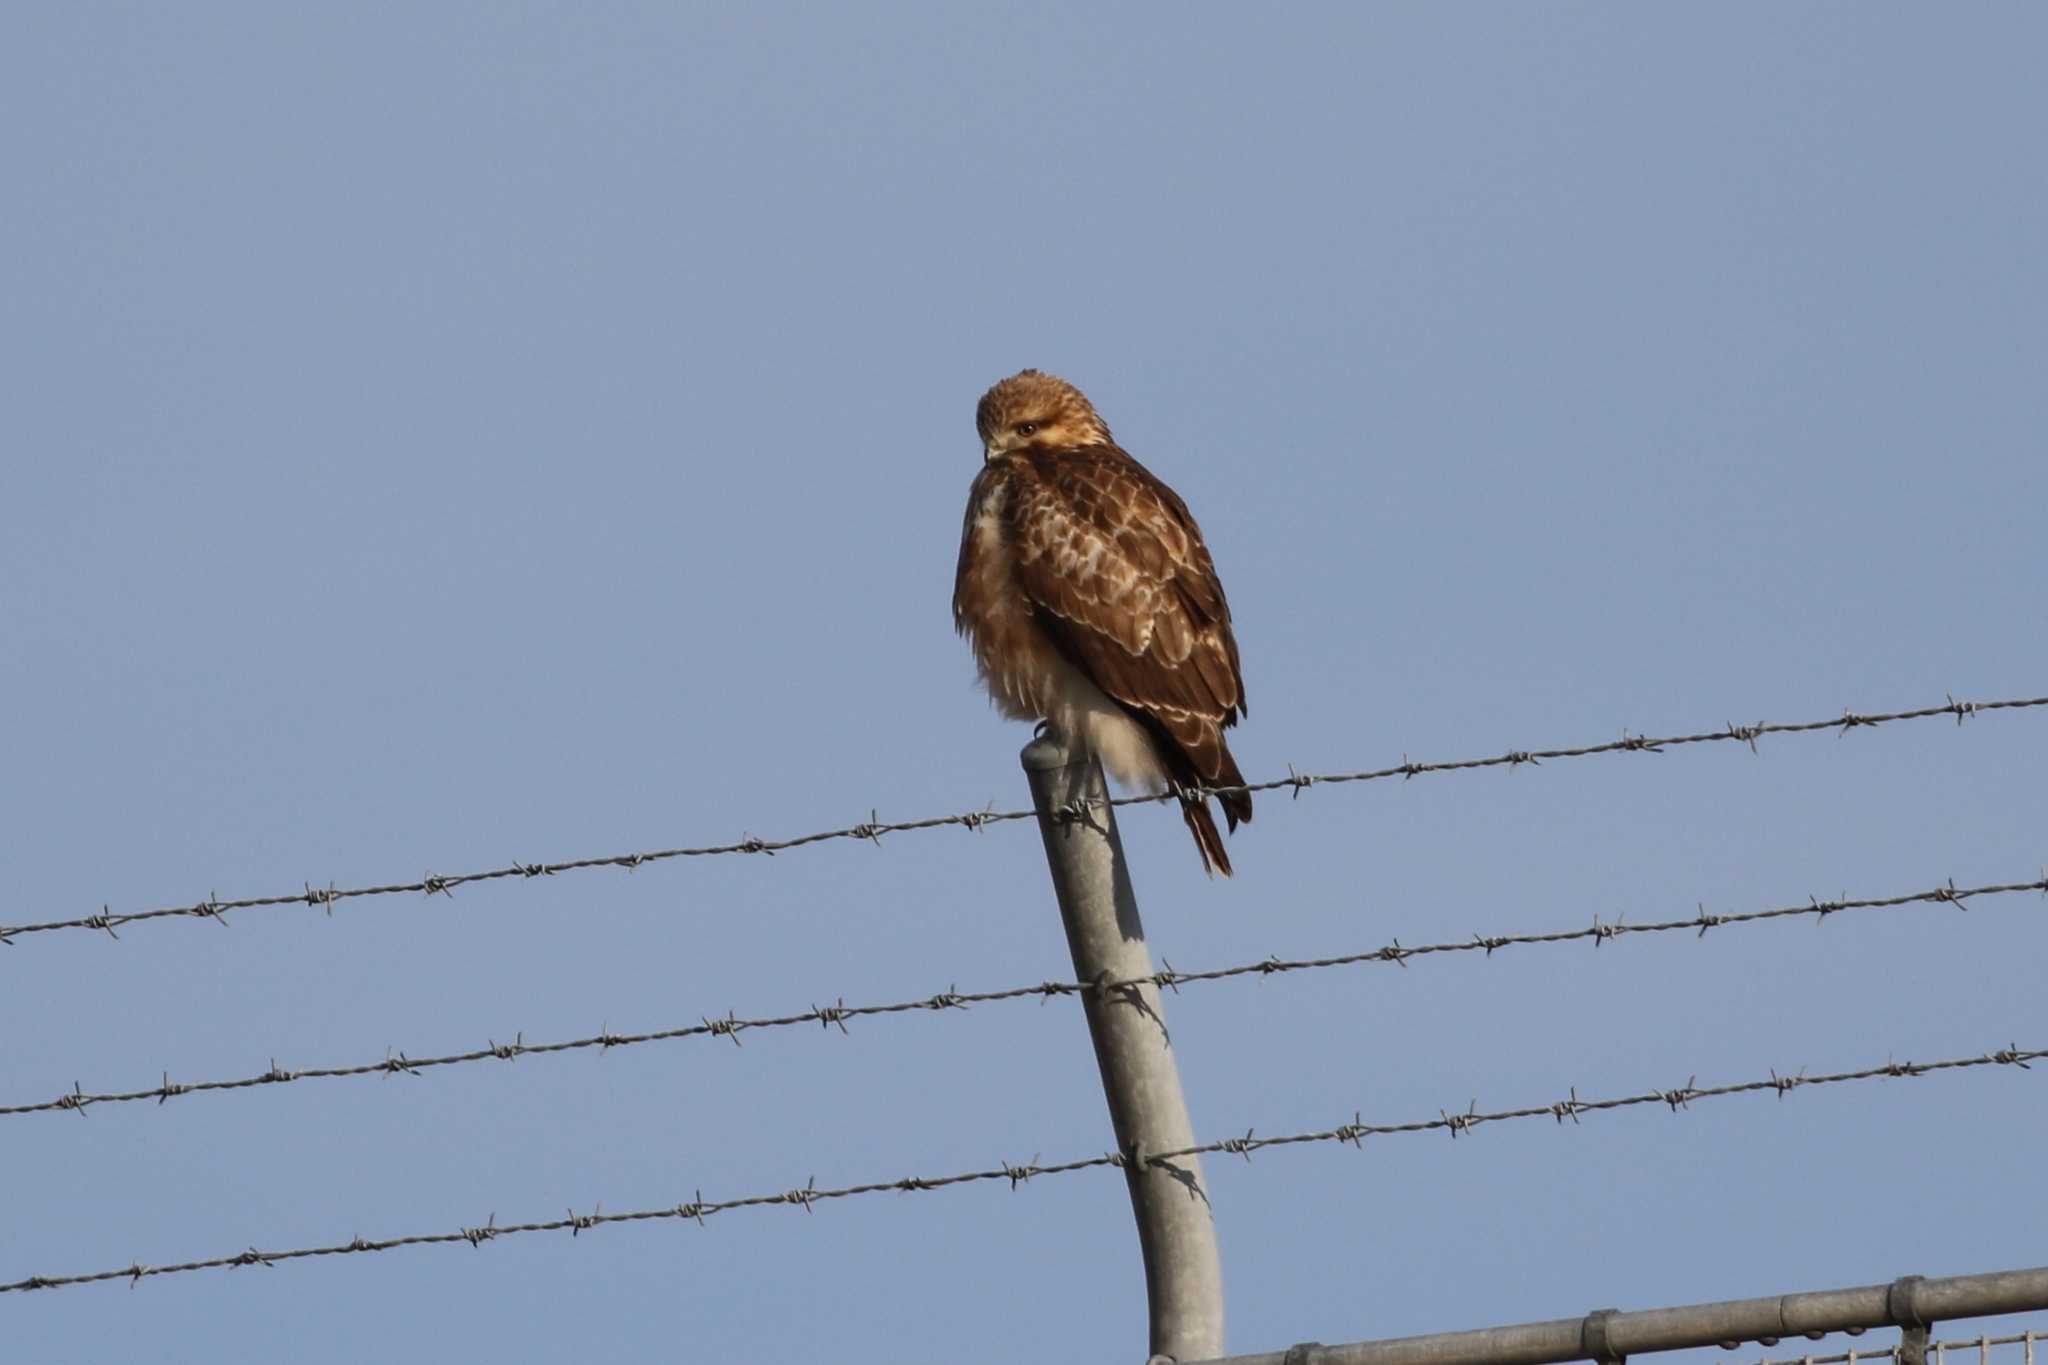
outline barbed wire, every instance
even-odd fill
[[[1980,1056],[1927,1063],[1895,1062],[1854,1071],[1815,1076],[1770,1072],[1769,1078],[1713,1087],[1697,1087],[1695,1076],[1679,1087],[1597,1100],[1581,1100],[1573,1086],[1566,1099],[1542,1105],[1481,1113],[1474,1101],[1463,1114],[1440,1110],[1438,1118],[1391,1124],[1368,1124],[1359,1115],[1328,1129],[1265,1138],[1248,1128],[1244,1136],[1153,1153],[1136,1146],[1099,1156],[1051,1164],[1003,1162],[993,1168],[819,1189],[813,1177],[802,1187],[726,1200],[706,1200],[699,1189],[688,1203],[607,1215],[598,1204],[589,1215],[569,1210],[564,1218],[498,1225],[494,1214],[484,1224],[443,1233],[417,1234],[374,1240],[356,1236],[346,1243],[270,1252],[250,1248],[232,1255],[153,1266],[138,1261],[120,1268],[70,1275],[35,1275],[0,1286],[0,1294],[123,1279],[135,1284],[148,1277],[430,1245],[482,1244],[516,1234],[569,1230],[572,1234],[610,1224],[663,1220],[704,1220],[712,1215],[740,1208],[791,1206],[810,1212],[818,1203],[889,1192],[926,1192],[973,1183],[1007,1180],[1014,1189],[1031,1179],[1103,1167],[1169,1169],[1177,1159],[1226,1153],[1249,1157],[1266,1148],[1346,1142],[1362,1150],[1367,1137],[1443,1131],[1454,1139],[1484,1124],[1552,1117],[1559,1125],[1593,1113],[1661,1104],[1674,1114],[1701,1100],[1768,1091],[1779,1096],[1813,1086],[1915,1076],[1996,1065],[2031,1070],[2030,1063],[2048,1056],[2048,1048],[2022,1050],[2013,1045]]]
[[[1978,1350],[1982,1361],[1988,1361],[1991,1348],[2023,1344],[2027,1349],[2027,1363],[2032,1365],[2033,1345],[2043,1337],[2040,1329],[2030,1329],[2019,1333],[2001,1336],[1981,1335],[1975,1338],[1929,1341],[1926,1348],[1939,1365],[1945,1365],[1946,1352],[1952,1350]],[[1842,1353],[1759,1360],[1754,1365],[1847,1365],[1897,1359],[1901,1348],[1894,1345],[1869,1349],[1851,1349]],[[1865,1329],[1847,1329],[1847,1335],[1860,1336]],[[1827,1333],[1810,1334],[1812,1339],[1819,1339]],[[1764,1344],[1776,1345],[1775,1339]],[[1732,1343],[1726,1349],[1737,1349]]]
[[[918,999],[848,1006],[841,995],[836,1004],[776,1016],[752,1018],[701,1016],[697,1024],[639,1033],[616,1033],[606,1028],[592,1036],[549,1043],[525,1044],[522,1030],[512,1042],[444,1055],[413,1058],[399,1050],[371,1063],[292,1070],[279,1067],[273,1055],[268,1071],[236,1079],[173,1083],[166,1070],[158,1087],[121,1092],[88,1093],[79,1084],[54,1099],[0,1106],[0,1117],[67,1110],[82,1113],[92,1105],[155,1100],[159,1106],[172,1097],[248,1089],[303,1080],[421,1073],[428,1069],[526,1056],[612,1048],[683,1039],[729,1037],[738,1046],[742,1032],[815,1024],[845,1032],[847,1020],[900,1013],[941,1013],[978,1004],[1032,998],[1043,1000],[1095,992],[1100,999],[1141,984],[1176,990],[1183,985],[1255,976],[1264,977],[1372,963],[1404,966],[1414,957],[1478,952],[1489,958],[1504,947],[1589,941],[1596,945],[1631,934],[1695,931],[1695,942],[1713,928],[1806,916],[1823,923],[1829,915],[1861,909],[1894,908],[1916,903],[1949,904],[1961,909],[1973,898],[2030,892],[2048,895],[2048,873],[2036,881],[1957,888],[1952,879],[1942,886],[1885,898],[1820,900],[1763,910],[1714,915],[1701,906],[1694,917],[1650,923],[1603,922],[1596,913],[1592,925],[1578,929],[1506,935],[1475,935],[1469,939],[1403,947],[1397,940],[1376,949],[1319,958],[1287,959],[1276,957],[1208,970],[1178,971],[1169,965],[1145,977],[1091,983],[1052,981],[979,992],[961,992],[955,987]]]
[[[117,913],[104,906],[99,914],[61,920],[0,926],[0,946],[26,935],[73,930],[93,930],[117,939],[119,926],[173,918],[209,919],[226,926],[225,911],[300,906],[324,910],[330,917],[338,901],[399,894],[448,895],[463,885],[507,879],[529,879],[601,867],[630,869],[674,859],[735,854],[770,854],[834,840],[867,840],[879,845],[882,835],[953,826],[977,832],[988,825],[1034,818],[1032,810],[998,811],[991,809],[906,821],[883,821],[871,810],[868,822],[774,841],[748,836],[733,844],[672,848],[540,863],[514,862],[504,867],[443,876],[429,872],[417,880],[349,888],[303,882],[302,892],[233,899],[212,895],[196,903]],[[1852,729],[1950,715],[1958,722],[1988,712],[2048,706],[2048,697],[1958,703],[1952,696],[1942,705],[1875,715],[1845,711],[1841,717],[1794,723],[1729,724],[1726,729],[1653,738],[1625,733],[1620,740],[1585,746],[1511,751],[1492,758],[1411,763],[1351,773],[1301,774],[1250,784],[1111,798],[1111,808],[1289,788],[1296,797],[1311,787],[1525,764],[1619,752],[1660,753],[1672,747],[1730,741],[1748,743],[1753,751],[1760,736],[1835,730],[1844,735]],[[1094,803],[1080,800],[1056,813],[1063,820],[1083,819]]]

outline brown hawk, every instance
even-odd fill
[[[1244,684],[1227,600],[1197,524],[1178,495],[1119,447],[1087,398],[1063,379],[1028,369],[995,385],[980,400],[976,416],[986,462],[973,484],[964,522],[953,603],[956,628],[970,638],[981,678],[998,709],[1011,718],[1042,720],[1094,755],[1125,785],[1156,792],[1244,785],[1222,733],[1246,713]],[[1206,800],[1183,797],[1182,810],[1208,871],[1231,875],[1231,865]],[[1253,815],[1248,792],[1217,795],[1231,830]]]

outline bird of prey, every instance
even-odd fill
[[[1189,789],[1244,785],[1223,733],[1246,713],[1244,684],[1227,601],[1200,530],[1179,495],[1118,446],[1087,397],[1065,380],[1029,368],[996,384],[980,400],[976,420],[985,455],[966,508],[953,602],[956,629],[971,640],[979,674],[997,708],[1009,718],[1041,720],[1097,757],[1124,785],[1177,793],[1207,872],[1231,875],[1231,864],[1206,799],[1187,796]],[[1232,830],[1253,815],[1250,794],[1239,791],[1217,796]]]

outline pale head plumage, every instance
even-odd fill
[[[1111,433],[1088,399],[1068,381],[1034,369],[1027,369],[997,383],[982,396],[977,409],[976,425],[984,445],[985,460],[992,460],[1011,451],[1034,446],[1055,449],[1111,444]]]

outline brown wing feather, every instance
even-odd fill
[[[1197,524],[1174,492],[1114,445],[1029,453],[1034,478],[1013,485],[1021,493],[1006,507],[1017,555],[1018,585],[1041,613],[1059,649],[1157,736],[1176,781],[1183,785],[1234,785],[1243,782],[1221,733],[1244,713],[1244,687],[1227,601]],[[1232,826],[1251,817],[1250,796],[1237,794],[1222,803]]]

